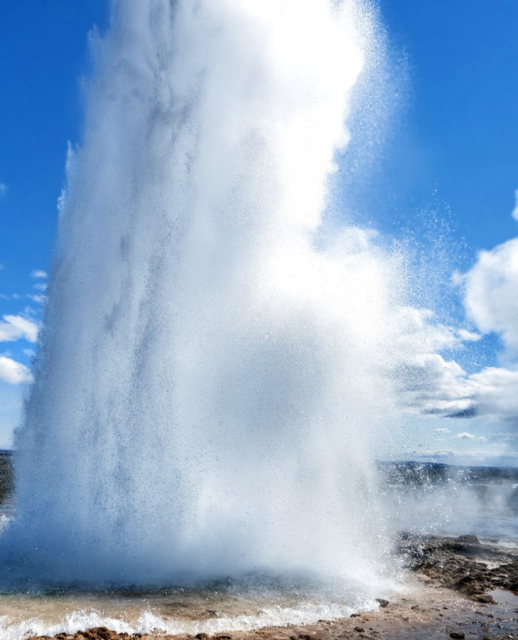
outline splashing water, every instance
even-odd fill
[[[13,574],[39,579],[96,584],[160,584],[254,571],[305,572],[343,578],[351,585],[379,587],[385,568],[387,541],[378,504],[372,459],[377,436],[391,407],[391,387],[383,373],[391,357],[388,347],[398,260],[380,248],[372,234],[352,226],[324,225],[324,217],[333,219],[329,186],[338,154],[348,144],[353,88],[365,66],[374,24],[360,1],[296,0],[121,0],[113,2],[111,30],[106,37],[92,36],[97,71],[88,88],[84,139],[80,149],[69,152],[67,189],[61,200],[59,234],[34,383],[17,437],[16,518],[3,534],[1,547]]]

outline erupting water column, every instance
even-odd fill
[[[351,91],[361,71],[372,26],[360,2],[312,0],[114,0],[111,30],[105,38],[92,37],[97,71],[88,88],[84,139],[80,148],[69,152],[67,188],[61,203],[58,241],[32,391],[18,432],[16,518],[2,538],[3,551],[22,575],[65,581],[162,584],[190,578],[237,574],[251,570],[308,571],[337,575],[361,584],[378,581],[385,549],[375,507],[371,446],[388,391],[377,367],[386,344],[382,321],[390,304],[391,275],[384,258],[362,230],[350,227],[332,235],[321,233],[329,176],[335,171],[334,155],[348,143],[347,121]]]

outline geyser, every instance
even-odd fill
[[[84,137],[80,148],[69,151],[67,192],[61,197],[59,234],[34,380],[16,442],[16,518],[2,537],[2,552],[16,575],[62,582],[157,584],[257,571],[308,572],[341,577],[353,584],[381,584],[386,547],[372,464],[374,441],[390,406],[391,388],[383,373],[390,358],[387,345],[397,261],[377,247],[370,232],[339,224],[328,193],[337,155],[347,144],[352,90],[363,69],[373,26],[361,2],[349,0],[114,0],[111,29],[105,37],[92,36],[96,70],[87,91]]]

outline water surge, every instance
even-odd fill
[[[387,376],[398,260],[379,247],[372,233],[342,222],[330,189],[340,156],[348,143],[354,90],[371,53],[374,28],[368,9],[359,1],[294,0],[114,0],[110,30],[105,36],[91,35],[96,70],[87,87],[84,135],[80,147],[69,149],[66,190],[61,197],[58,239],[32,388],[16,438],[16,517],[1,537],[2,562],[11,575],[60,583],[157,585],[265,571],[289,575],[303,573],[338,577],[359,588],[378,588],[386,575],[387,539],[378,500],[372,453],[391,406],[392,389]]]

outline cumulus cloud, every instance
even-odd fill
[[[404,405],[409,409],[428,415],[437,415],[449,417],[455,415],[459,415],[471,411],[473,400],[473,392],[468,380],[466,373],[458,363],[453,360],[447,361],[438,353],[418,354],[400,370],[399,395]]]
[[[496,367],[488,367],[470,377],[473,401],[479,415],[488,415],[500,420],[518,422],[518,371]]]
[[[12,384],[19,384],[27,382],[32,382],[32,376],[29,369],[22,364],[4,355],[0,355],[0,380]]]
[[[518,238],[514,238],[496,247],[490,251],[483,251],[479,254],[477,262],[473,267],[464,277],[465,296],[464,301],[468,315],[482,333],[489,333],[494,332],[500,335],[505,346],[509,351],[509,356],[513,358],[518,356]]]
[[[46,291],[47,287],[47,284],[43,283],[37,283],[33,285],[33,288],[38,290],[41,291]]]
[[[424,323],[421,329],[415,333],[415,346],[404,345],[401,349],[404,358],[400,363],[394,376],[400,404],[404,410],[431,416],[454,418],[464,418],[485,417],[491,420],[513,421],[518,423],[518,367],[487,367],[470,375],[453,358],[448,359],[440,353],[441,345],[446,345],[444,349],[460,349],[462,345],[459,338],[459,334],[440,327],[428,329]],[[435,433],[447,433],[442,428]],[[420,334],[429,334],[428,339]],[[402,339],[408,340],[408,334]]]
[[[459,330],[458,335],[463,341],[478,340],[481,335],[493,333],[500,337],[503,349],[500,355],[502,366],[490,366],[470,375],[452,365],[442,367],[442,375],[437,362],[431,375],[421,381],[426,390],[420,392],[430,400],[423,408],[425,412],[432,407],[437,414],[453,417],[472,417],[483,416],[495,420],[518,423],[518,236],[490,250],[480,252],[473,267],[465,274],[454,274],[454,282],[462,287],[467,318],[474,324],[478,332]],[[518,191],[516,191],[517,204],[512,216],[518,221]]]
[[[30,342],[36,342],[39,328],[37,324],[31,320],[22,316],[4,315],[3,317],[3,321],[0,321],[0,342],[11,342],[21,339],[25,339]]]
[[[518,370],[500,367],[487,367],[478,372],[469,375],[453,360],[448,362],[439,354],[427,354],[415,359],[413,366],[407,368],[405,380],[401,386],[401,399],[405,409],[427,415],[451,418],[464,418],[485,417],[493,421],[500,421],[518,423]],[[438,429],[435,433],[447,433],[442,429]]]
[[[442,434],[450,433],[448,428],[437,428],[436,430],[435,428],[435,433]]]
[[[490,250],[480,252],[473,267],[465,274],[454,273],[452,283],[461,287],[467,319],[478,331],[462,328],[455,331],[439,325],[430,330],[429,325],[433,324],[433,317],[420,314],[421,327],[416,330],[416,345],[413,356],[408,348],[401,349],[408,357],[401,370],[400,390],[403,406],[408,410],[423,414],[454,418],[467,418],[484,417],[494,421],[502,421],[518,425],[518,238],[514,238]],[[444,352],[452,354],[465,343],[476,342],[491,332],[499,336],[503,349],[500,355],[501,366],[486,367],[475,373],[468,373],[456,362],[452,355],[446,359]],[[485,442],[468,432],[463,432],[454,438]],[[512,216],[518,220],[518,191],[516,191],[517,205]],[[421,338],[422,333],[431,334],[425,339]]]

